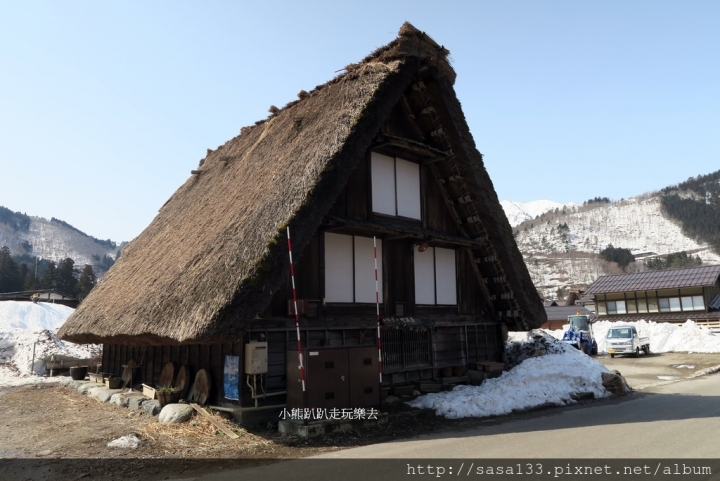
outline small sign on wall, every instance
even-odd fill
[[[239,400],[239,356],[225,355],[224,378],[224,398],[231,400]]]

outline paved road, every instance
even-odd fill
[[[400,472],[388,473],[389,468],[380,461],[369,463],[360,459],[407,458],[421,459],[444,458],[462,458],[481,459],[514,457],[538,459],[549,458],[571,460],[577,458],[717,458],[720,434],[720,374],[655,386],[633,394],[624,399],[603,401],[579,407],[549,410],[529,419],[522,419],[456,433],[445,433],[351,449],[323,455],[324,460],[343,458],[343,462],[300,460],[197,478],[202,480],[273,479],[290,475],[293,480],[314,479],[391,479]]]

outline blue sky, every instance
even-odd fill
[[[0,6],[0,205],[32,215],[61,218],[92,236],[120,241],[133,239],[150,223],[160,206],[184,182],[208,148],[215,148],[239,133],[240,128],[267,116],[269,105],[281,106],[294,99],[299,89],[309,90],[335,76],[339,70],[393,39],[404,20],[409,21],[449,49],[458,76],[455,87],[472,132],[500,199],[524,202],[541,199],[579,203],[598,195],[620,200],[720,169],[720,61],[720,2],[628,1],[367,1],[209,2],[166,1],[144,2],[3,2]]]

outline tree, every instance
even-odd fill
[[[670,268],[689,267],[702,266],[702,261],[699,256],[693,257],[684,251],[680,252],[672,253],[667,255],[648,259],[645,264],[645,267],[650,270],[662,270]]]
[[[29,270],[27,263],[23,262],[19,264],[19,276],[20,284],[19,282],[20,289],[18,290],[23,290],[24,286],[24,282],[28,274]]]
[[[56,287],[57,277],[57,267],[54,261],[50,261],[47,266],[43,274],[38,281],[37,288],[44,289],[51,289]]]
[[[12,292],[21,291],[23,283],[17,265],[12,258],[9,248],[7,246],[3,246],[0,250],[0,292]]]
[[[90,292],[96,284],[97,280],[96,276],[93,269],[91,265],[85,265],[78,281],[77,286],[77,294],[80,300],[83,300]]]
[[[616,262],[621,269],[625,269],[630,263],[635,261],[635,258],[629,249],[621,248],[620,247],[616,248],[611,244],[610,244],[599,253],[602,259],[608,262]]]
[[[24,290],[29,291],[38,289],[38,287],[36,280],[34,267],[33,269],[29,270],[24,279]]]
[[[77,293],[77,280],[75,276],[74,260],[70,258],[67,258],[59,262],[57,269],[56,288],[61,292],[70,296],[75,296]]]

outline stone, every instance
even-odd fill
[[[142,403],[141,408],[146,411],[149,415],[154,416],[160,414],[161,408],[158,400],[147,400]]]
[[[78,385],[77,390],[80,394],[88,394],[91,389],[105,387],[104,384],[89,382],[82,382],[83,383]],[[82,383],[80,382],[82,381],[77,381],[75,382]]]
[[[134,449],[138,447],[141,441],[135,434],[131,434],[119,438],[112,441],[106,445],[111,448],[130,449]]]
[[[97,387],[95,388],[91,388],[88,392],[88,396],[93,397],[97,399],[102,402],[109,402],[114,394],[122,392],[120,389],[110,389],[103,387]]]
[[[158,421],[161,423],[179,423],[187,421],[192,417],[194,410],[189,404],[168,404],[163,407],[160,413]]]
[[[420,396],[422,393],[421,392],[417,390],[413,390],[412,395],[415,396]]]
[[[143,403],[150,401],[147,397],[143,396],[133,396],[135,397],[131,397],[128,401],[128,408],[131,409],[138,410],[142,408]]]
[[[390,395],[386,397],[384,401],[385,403],[392,404],[398,403],[402,400],[399,397],[391,395]]]
[[[114,394],[111,398],[110,402],[119,406],[124,407],[129,407],[130,400],[135,398],[139,398],[146,399],[141,393],[135,392],[122,392],[120,393]]]

